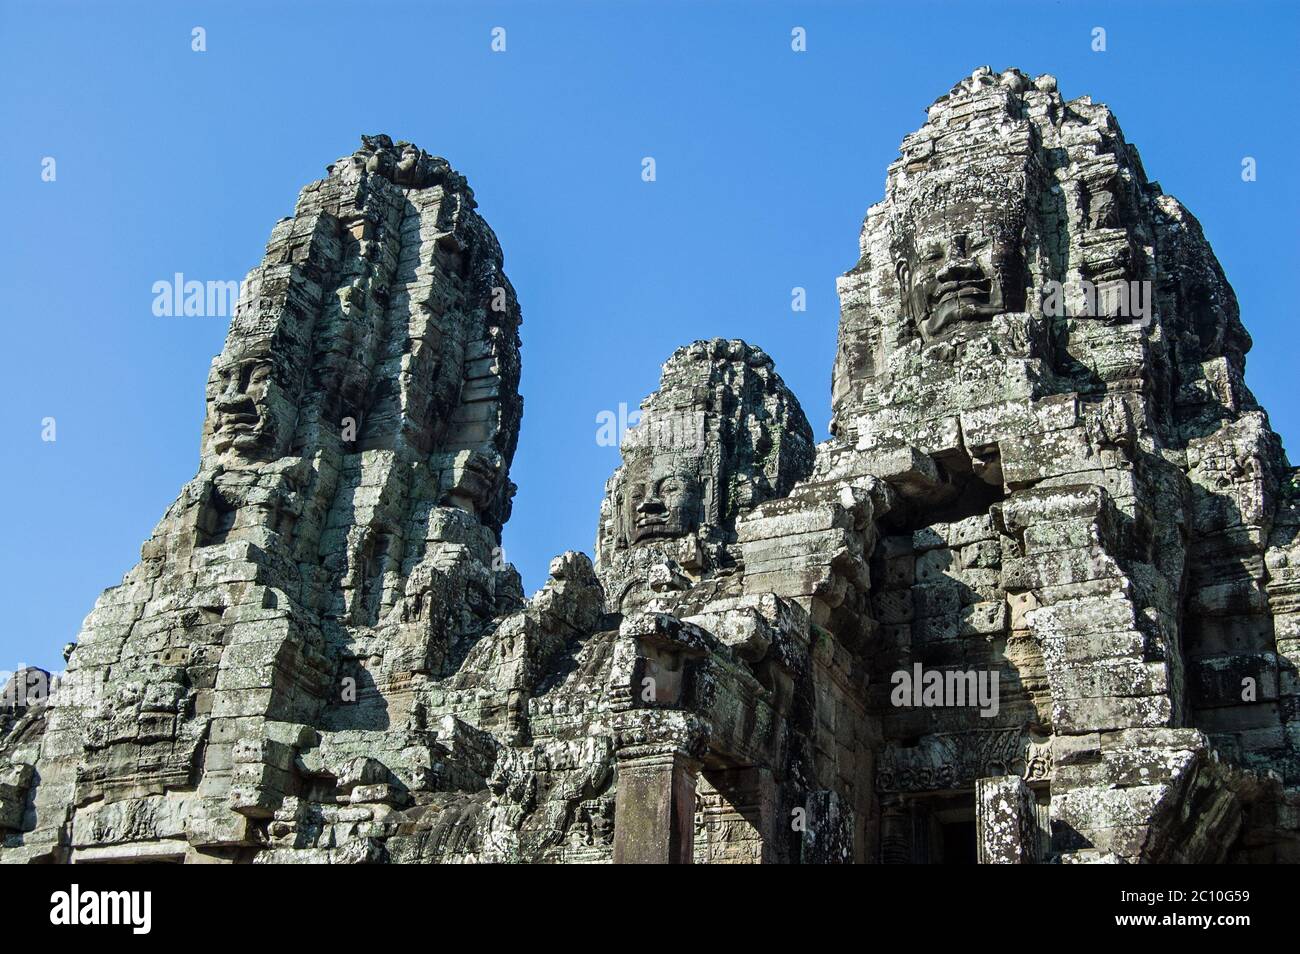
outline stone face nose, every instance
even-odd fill
[[[941,283],[982,277],[982,271],[977,263],[961,255],[950,257],[938,271],[935,276]]]
[[[216,407],[218,411],[233,410],[250,403],[249,397],[232,382],[225,391],[220,394],[216,402]]]
[[[232,384],[227,390],[220,395],[215,403],[215,412],[225,419],[239,415],[256,415],[256,404],[249,395]]]

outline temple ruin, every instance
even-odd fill
[[[303,190],[251,275],[208,380],[199,469],[142,547],[140,563],[89,612],[54,694],[0,700],[0,862],[1083,863],[1300,861],[1300,484],[1244,379],[1249,340],[1232,290],[1192,214],[1152,182],[1106,106],[1062,98],[1052,77],[980,68],[937,100],[888,171],[884,199],[867,211],[856,262],[842,278],[830,438],[821,444],[765,352],[741,340],[697,340],[669,357],[594,516],[595,557],[565,551],[531,599],[499,547],[515,488],[508,476],[521,424],[519,304],[470,187],[443,159],[376,135]]]

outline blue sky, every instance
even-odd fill
[[[504,546],[531,591],[542,583],[550,557],[568,548],[591,552],[604,480],[617,464],[617,449],[596,444],[597,414],[637,405],[656,385],[661,362],[679,345],[700,337],[742,337],[767,349],[824,438],[837,319],[834,279],[854,263],[862,215],[882,194],[885,169],[930,102],[978,65],[1055,73],[1066,97],[1088,94],[1112,107],[1151,175],[1198,215],[1237,293],[1254,343],[1247,378],[1290,447],[1300,438],[1293,331],[1300,191],[1296,176],[1297,11],[1294,4],[660,3],[74,3],[0,1],[0,151],[5,371],[0,377],[0,504],[6,541],[0,549],[0,670],[22,662],[54,668],[101,589],[119,582],[167,506],[196,469],[206,369],[225,338],[226,318],[156,318],[151,285],[178,272],[202,280],[240,279],[258,261],[273,223],[291,212],[297,191],[366,133],[385,132],[447,157],[469,180],[501,244],[523,311],[525,421],[512,475],[520,487]],[[807,312],[790,311],[791,287],[807,288]],[[807,53],[790,51],[792,27],[807,29]],[[1242,157],[1257,159],[1258,181],[1241,182]],[[641,181],[642,157],[656,158],[657,182]],[[191,51],[192,27],[206,29],[207,52]],[[506,28],[506,52],[491,52],[491,29]],[[57,159],[57,181],[41,181],[43,157]],[[41,420],[56,418],[57,441],[41,441]],[[1106,52],[1091,50],[1093,27],[1106,28]]]

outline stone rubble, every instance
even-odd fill
[[[1151,181],[1105,106],[1060,97],[1053,77],[980,69],[939,99],[889,169],[884,199],[867,212],[857,264],[838,281],[842,310],[830,439],[821,444],[766,353],[741,341],[697,341],[672,354],[605,490],[593,559],[573,551],[555,558],[546,584],[529,600],[499,546],[515,488],[508,476],[521,422],[519,306],[468,184],[444,160],[376,135],[302,191],[294,215],[277,224],[209,376],[200,468],[142,548],[140,564],[95,603],[53,697],[0,708],[0,861],[723,863],[967,862],[1291,862],[1300,860],[1300,721],[1295,663],[1300,651],[1300,483],[1244,380],[1245,332],[1234,295],[1192,215]],[[996,674],[997,707],[895,705],[894,674],[918,671]]]

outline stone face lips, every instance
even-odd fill
[[[834,369],[832,438],[815,448],[805,416],[763,352],[741,341],[698,341],[672,354],[605,490],[593,561],[566,551],[530,601],[498,550],[520,417],[517,306],[495,242],[460,175],[413,146],[374,136],[303,192],[294,216],[278,224],[210,376],[201,468],[142,550],[142,563],[95,605],[55,695],[0,710],[0,861],[183,860],[365,862],[1168,862],[1300,860],[1300,768],[1295,659],[1300,650],[1300,487],[1244,377],[1247,337],[1232,292],[1193,217],[1149,180],[1106,107],[1059,96],[1053,78],[979,69],[938,100],[888,172],[884,199],[867,213],[858,262],[840,281],[842,317]],[[938,688],[933,698],[898,691],[899,675]]]

